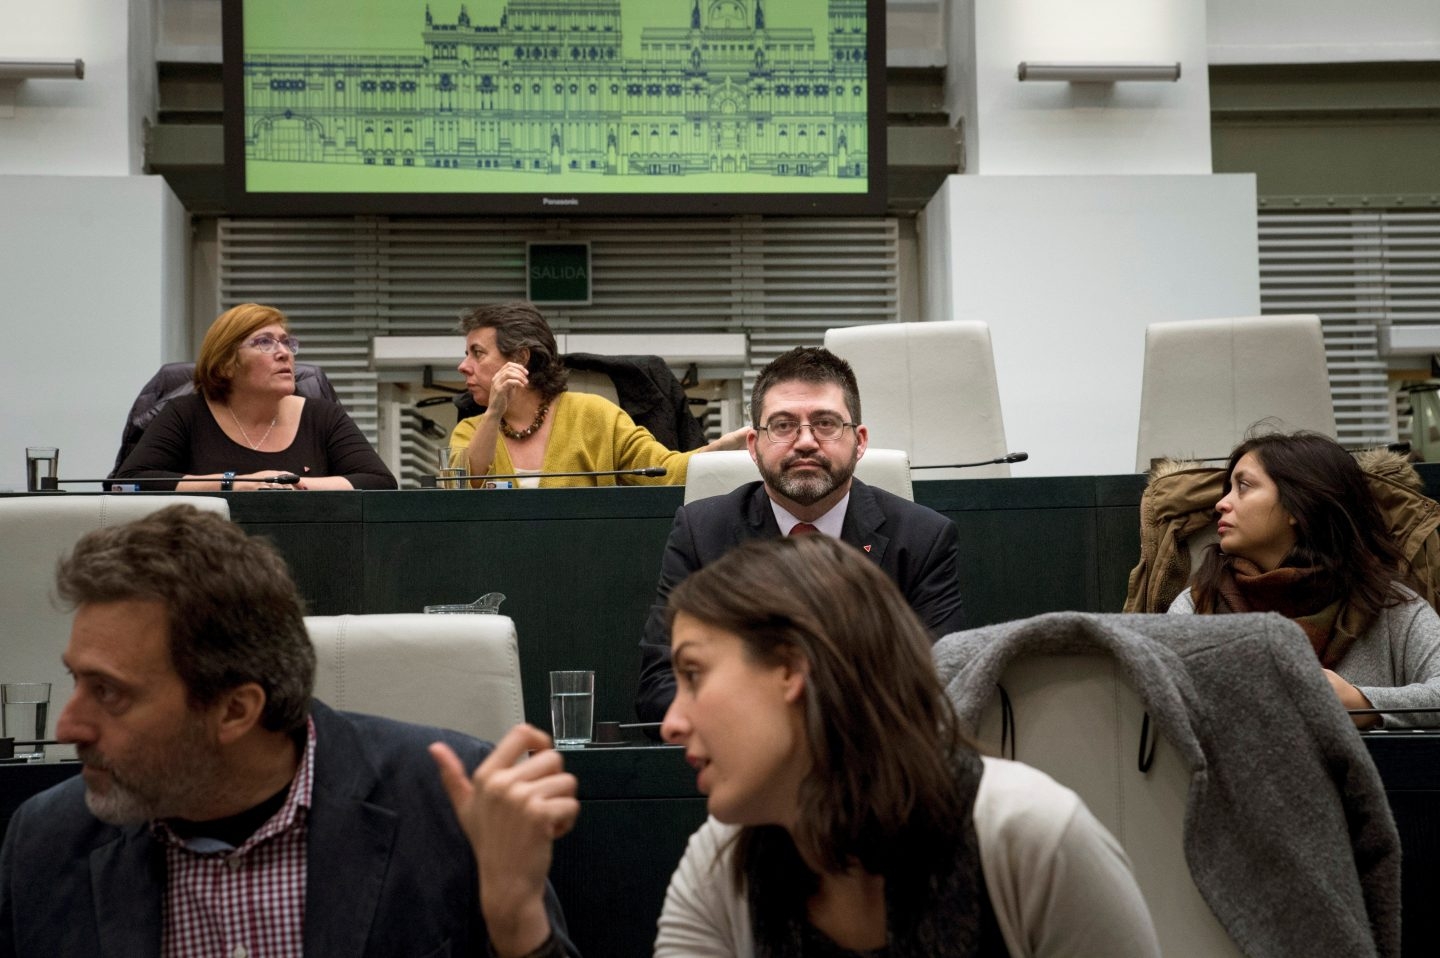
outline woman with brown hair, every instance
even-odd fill
[[[684,746],[712,818],[692,837],[667,894],[654,953],[660,956],[789,956],[1156,955],[1159,948],[1149,916],[1121,849],[1074,793],[1026,765],[979,756],[962,732],[935,673],[927,633],[891,581],[851,547],[822,535],[747,543],[685,579],[672,593],[668,605],[677,693],[661,727],[666,741]]]
[[[335,403],[295,395],[294,361],[300,344],[289,332],[285,314],[270,306],[243,304],[219,315],[206,333],[195,368],[196,394],[177,397],[166,404],[115,473],[114,479],[143,478],[175,479],[175,487],[183,491],[215,490],[396,488],[396,480],[343,409]]]
[[[699,449],[683,452],[667,449],[646,429],[636,424],[623,409],[601,396],[566,391],[566,374],[552,330],[537,308],[524,300],[479,306],[462,314],[459,328],[466,336],[466,355],[457,368],[474,400],[486,408],[483,414],[461,420],[451,434],[449,456],[452,465],[463,466],[470,475],[521,476],[516,486],[585,486],[625,484],[676,485],[685,483],[689,458],[694,452],[745,448],[746,428],[735,430]],[[543,474],[634,470],[662,467],[662,476],[564,476]]]
[[[1387,725],[1434,725],[1440,722],[1440,616],[1403,582],[1407,570],[1400,550],[1392,540],[1364,474],[1352,455],[1330,438],[1311,432],[1260,434],[1239,444],[1229,457],[1221,500],[1216,504],[1218,544],[1210,546],[1188,589],[1177,597],[1169,612],[1206,614],[1275,611],[1295,621],[1306,634],[1335,693],[1346,709],[1429,708],[1434,712],[1396,713],[1384,717]],[[1380,716],[1365,713],[1354,718],[1363,727],[1379,723]]]

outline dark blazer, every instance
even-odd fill
[[[487,954],[487,938],[479,907],[478,877],[470,845],[460,830],[426,747],[436,739],[449,743],[469,769],[475,766],[491,746],[458,733],[335,711],[315,702],[312,708],[317,734],[312,800],[308,821],[307,878],[303,933],[307,956],[479,956]],[[0,858],[0,957],[47,958],[58,955],[154,958],[160,953],[165,872],[163,845],[152,839],[147,825],[115,827],[96,820],[85,807],[83,779],[77,776],[25,802],[11,821]],[[570,954],[576,954],[564,936],[564,921],[552,891],[548,900],[552,926]]]
[[[958,579],[959,537],[955,524],[935,511],[853,479],[840,539],[858,547],[896,583],[934,639],[963,628],[963,608]],[[655,599],[650,610],[641,644],[640,686],[635,709],[641,721],[659,722],[674,696],[675,688],[664,610],[670,591],[689,574],[711,562],[744,541],[781,536],[764,483],[755,480],[725,495],[695,501],[678,509],[665,551]]]

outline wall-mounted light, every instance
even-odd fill
[[[1023,81],[1039,81],[1085,83],[1105,83],[1139,81],[1158,82],[1176,82],[1181,76],[1181,66],[1180,62],[1162,63],[1115,62],[1110,63],[1088,62],[1047,62],[1021,61],[1018,66],[1018,80]]]
[[[30,79],[84,79],[84,62],[80,59],[34,59],[0,58],[0,81],[16,81]]]
[[[0,117],[13,117],[17,89],[22,81],[37,79],[84,79],[84,64],[82,59],[29,59],[0,57]]]

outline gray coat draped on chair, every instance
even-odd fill
[[[1191,773],[1184,825],[1184,853],[1196,886],[1237,947],[1252,958],[1323,955],[1400,955],[1400,842],[1379,775],[1346,713],[1340,708],[1299,626],[1275,614],[1213,616],[1103,615],[1067,611],[948,635],[935,646],[937,668],[962,721],[974,729],[1009,661],[1023,655],[1086,654],[1110,655],[1144,704],[1154,725],[1175,747]]]

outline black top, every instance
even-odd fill
[[[146,429],[138,444],[115,474],[115,478],[175,478],[232,471],[240,475],[269,470],[289,471],[302,477],[343,476],[357,489],[395,489],[398,483],[341,406],[321,399],[306,398],[296,436],[289,448],[278,452],[254,451],[230,439],[216,421],[201,395],[193,394],[172,399]]]

